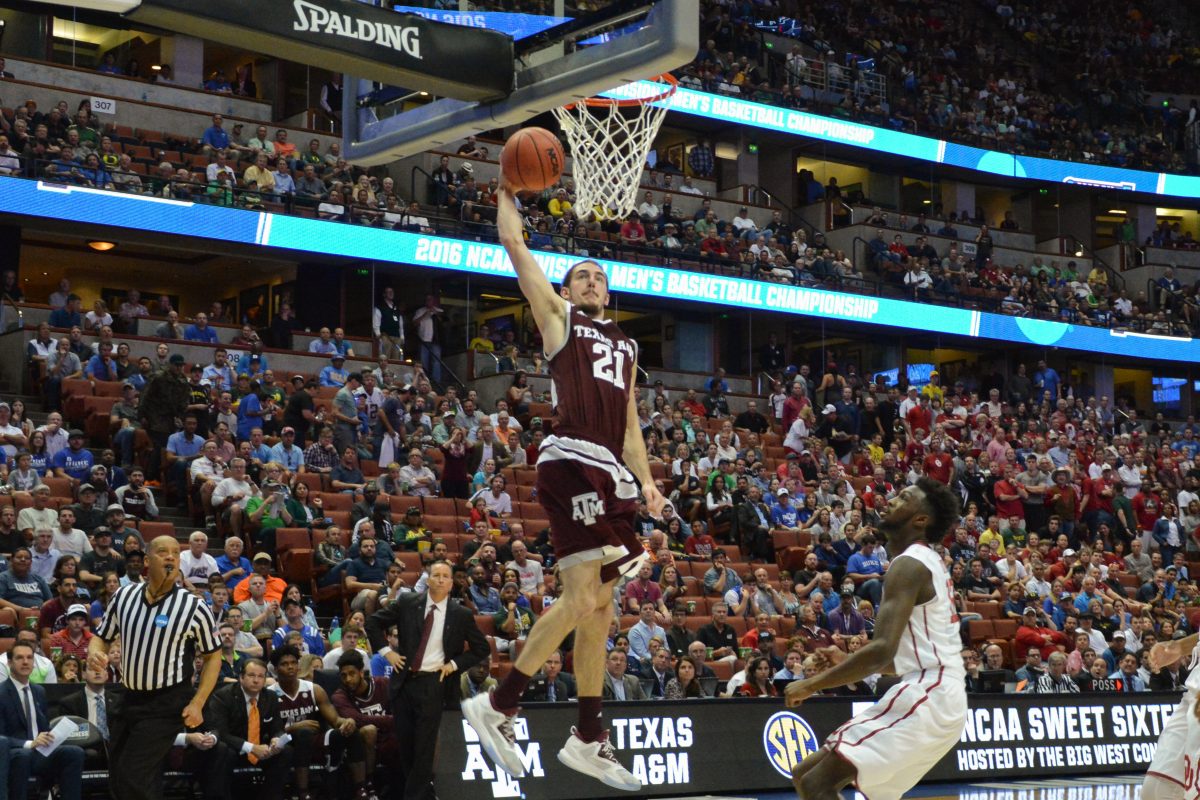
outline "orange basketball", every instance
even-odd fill
[[[500,162],[503,175],[515,189],[525,191],[540,191],[555,184],[562,175],[565,162],[564,150],[558,138],[548,130],[538,127],[521,128],[508,139],[500,155]]]

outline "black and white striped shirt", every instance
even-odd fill
[[[214,618],[210,609],[201,599],[178,586],[151,606],[147,601],[144,583],[122,586],[111,600],[97,632],[102,639],[110,643],[119,636],[122,644],[122,667],[125,686],[132,690],[145,691],[172,687],[190,678],[194,655],[207,654],[219,648]]]

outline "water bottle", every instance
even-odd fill
[[[340,627],[340,621],[339,617],[335,615],[331,620],[329,630],[331,634]]]

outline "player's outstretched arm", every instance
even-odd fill
[[[523,295],[529,303],[536,324],[542,335],[544,352],[555,353],[564,344],[566,316],[565,302],[555,291],[552,285],[526,245],[523,234],[524,228],[512,191],[506,183],[502,183],[497,193],[497,225],[499,240],[507,252],[517,274],[519,286]]]
[[[884,578],[884,600],[880,606],[873,639],[862,648],[831,668],[811,678],[795,681],[786,688],[787,701],[790,706],[798,705],[810,696],[825,689],[856,683],[870,675],[887,671],[892,663],[922,588],[931,586],[931,575],[928,569],[914,558],[902,558],[894,562]]]

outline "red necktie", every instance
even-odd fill
[[[424,656],[434,624],[435,611],[437,607],[431,603],[425,618],[420,641],[413,661],[410,668],[414,672],[420,671]]]

